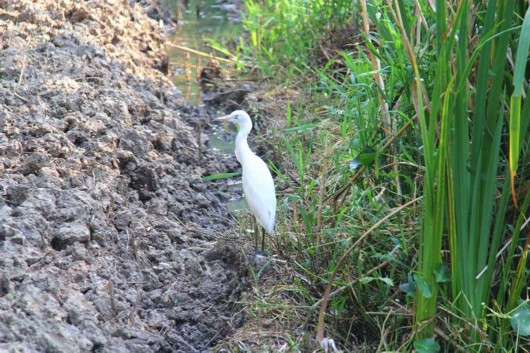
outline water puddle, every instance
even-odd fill
[[[179,47],[169,46],[168,51],[173,82],[178,89],[182,91],[183,95],[190,104],[197,105],[202,105],[201,92],[197,82],[197,78],[200,71],[210,59],[207,55],[222,56],[211,47],[209,40],[212,39],[216,42],[220,43],[223,47],[227,47],[226,42],[229,38],[234,38],[240,27],[239,11],[233,3],[221,3],[217,0],[165,0],[166,5],[171,13],[177,14],[178,20],[177,34],[169,38],[171,43]]]
[[[169,38],[170,42],[174,45],[167,48],[168,52],[173,83],[182,92],[183,96],[189,104],[199,106],[203,105],[201,90],[197,81],[200,71],[210,59],[207,55],[223,56],[211,47],[209,40],[211,39],[225,47],[229,47],[225,41],[234,37],[241,28],[239,11],[234,4],[227,2],[222,3],[217,0],[164,0],[166,6],[172,14],[176,14],[178,19],[178,26],[176,30],[176,34]],[[210,135],[210,146],[227,155],[233,155],[235,147],[235,137],[237,133],[237,129],[229,124],[220,124]],[[230,201],[227,206],[230,212],[237,217],[242,211],[247,209],[245,200],[241,197]],[[241,194],[241,177],[235,177],[227,180],[228,187]]]

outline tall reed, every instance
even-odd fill
[[[413,98],[421,129],[425,170],[422,232],[419,241],[419,264],[416,279],[417,291],[415,313],[416,334],[418,339],[434,337],[438,287],[437,278],[442,265],[441,253],[445,234],[448,234],[449,258],[443,259],[451,264],[451,300],[455,317],[465,317],[464,322],[457,323],[466,328],[464,341],[470,343],[469,350],[480,351],[484,328],[489,327],[485,313],[492,298],[492,290],[510,294],[505,297],[497,297],[501,309],[507,315],[522,294],[522,285],[510,286],[510,281],[528,273],[527,265],[512,273],[521,251],[518,238],[519,230],[515,228],[502,272],[497,260],[502,242],[511,235],[508,219],[510,181],[515,196],[515,171],[523,145],[528,144],[528,134],[523,133],[522,127],[527,128],[529,116],[522,116],[521,111],[528,111],[530,104],[528,99],[523,99],[522,88],[529,89],[524,69],[528,59],[527,28],[529,20],[525,19],[521,37],[521,21],[516,12],[526,8],[516,7],[514,0],[481,2],[437,0],[435,5],[410,8],[396,1],[389,5],[399,29],[414,73]],[[423,18],[434,21],[435,35],[432,43],[421,21],[415,22],[411,16],[419,11]],[[419,66],[424,49],[435,51],[437,60],[425,69]],[[510,166],[506,160],[506,147],[510,145]],[[510,63],[513,53],[517,53],[515,69]],[[499,281],[498,273],[512,280]],[[527,247],[523,247],[523,255],[526,259]]]

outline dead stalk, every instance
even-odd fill
[[[116,318],[118,314],[118,310],[116,305],[112,281],[108,281],[107,286],[110,299],[110,303],[113,316],[113,318]]]
[[[199,51],[193,49],[178,45],[170,43],[168,43],[168,45],[184,51],[189,54],[190,53],[201,56],[206,57],[220,61],[228,63],[234,63],[237,61],[219,57]]]
[[[129,313],[127,317],[127,318],[128,325],[132,325],[131,326],[135,324],[135,317],[139,308],[139,306],[141,299],[141,295],[139,290],[137,290],[137,294],[136,301],[133,307]]]

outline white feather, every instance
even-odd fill
[[[267,166],[258,156],[252,155],[245,161],[249,162],[243,165],[243,175],[242,179],[245,198],[251,211],[268,234],[273,234],[274,228],[276,209],[276,200],[274,182],[270,172]]]
[[[236,145],[235,154],[243,169],[242,176],[243,189],[247,203],[251,211],[258,221],[268,234],[273,234],[276,214],[276,196],[274,182],[269,169],[263,160],[254,154],[250,149],[247,142],[247,137],[252,128],[252,121],[246,112],[238,110],[227,116],[215,119],[221,121],[230,121],[238,125],[240,129],[236,139]]]

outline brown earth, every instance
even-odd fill
[[[192,126],[206,125],[209,119],[201,109],[187,106],[164,74],[167,63],[160,24],[147,18],[143,7],[120,0],[95,1],[51,0],[0,1],[0,352],[204,352],[240,323],[241,317],[234,314],[242,288],[240,279],[245,268],[238,248],[231,240],[217,241],[230,227],[225,205],[229,193],[201,180],[203,176],[234,168],[206,148],[207,136],[198,134]]]

